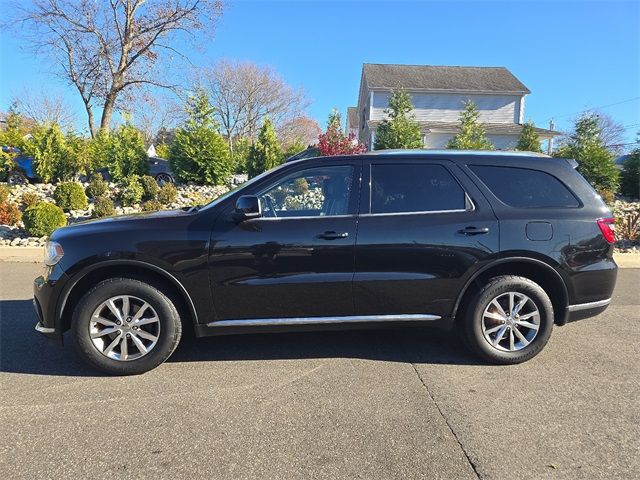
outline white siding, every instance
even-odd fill
[[[446,148],[446,145],[454,135],[453,133],[430,133],[426,135],[425,148],[434,149],[441,149]],[[510,150],[514,148],[518,140],[518,135],[496,135],[488,134],[487,136],[497,150]]]
[[[470,99],[475,103],[480,112],[480,121],[487,123],[518,123],[522,114],[520,106],[520,95],[461,94],[444,93],[410,92],[415,109],[414,113],[417,121],[453,122],[457,121],[466,101]],[[381,120],[385,118],[384,110],[388,105],[388,100],[392,92],[374,91],[373,104],[370,115],[371,120]]]

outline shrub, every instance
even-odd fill
[[[57,205],[65,211],[76,210],[83,210],[87,208],[87,197],[81,185],[75,182],[64,182],[66,183],[61,183],[55,188],[53,196]]]
[[[95,198],[93,213],[93,216],[97,218],[115,215],[115,209],[113,201],[106,195],[102,195]]]
[[[24,192],[21,197],[21,202],[25,207],[26,208],[30,207],[36,204],[41,201],[41,199],[36,193],[32,192]]]
[[[621,191],[623,194],[632,198],[640,198],[640,149],[635,149],[630,155],[623,165],[623,170],[621,176]]]
[[[0,186],[0,203],[3,203],[8,201],[9,196],[11,192],[11,188],[5,185],[1,185],[3,186]]]
[[[49,236],[55,230],[66,225],[67,220],[62,209],[56,205],[48,202],[41,202],[25,210],[23,217],[23,221],[26,229],[29,235],[38,237]]]
[[[160,188],[154,178],[148,175],[145,175],[140,178],[140,182],[143,189],[143,195],[142,200],[149,200],[156,199],[158,195]]]
[[[160,189],[157,198],[160,203],[164,205],[167,205],[175,202],[177,198],[177,189],[173,184],[169,183],[165,183]]]
[[[21,220],[22,216],[20,210],[16,204],[5,201],[0,203],[0,224],[12,226],[16,224]]]
[[[97,174],[92,176],[91,180],[85,191],[88,197],[94,199],[106,194],[108,191],[108,184],[104,180],[101,174]]]
[[[615,199],[615,192],[609,189],[598,189],[597,191],[600,196],[604,202],[608,205],[614,204],[613,203]]]
[[[150,199],[152,200],[145,201],[141,206],[143,211],[148,212],[157,211],[161,209],[162,209],[162,204],[156,199]]]
[[[130,175],[121,182],[120,187],[119,200],[123,206],[131,206],[135,204],[139,204],[141,202],[144,192],[143,188],[137,175]]]

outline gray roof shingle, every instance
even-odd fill
[[[355,107],[348,107],[347,110],[347,127],[350,128],[357,128],[358,126],[358,115],[357,108]]]
[[[453,66],[407,65],[383,64],[374,64],[364,63],[363,70],[365,81],[369,88],[391,89],[400,87],[411,90],[435,90],[473,92],[487,92],[530,93],[529,89],[522,83],[505,67],[475,67]]]

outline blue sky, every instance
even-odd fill
[[[344,113],[347,106],[356,104],[362,62],[450,65],[506,66],[533,92],[526,99],[526,117],[544,128],[553,116],[559,128],[565,128],[577,113],[588,108],[605,106],[602,110],[627,127],[627,141],[633,141],[640,125],[640,1],[496,2],[431,2],[337,1],[230,1],[213,39],[191,55],[194,65],[208,65],[220,58],[246,60],[272,66],[293,86],[304,88],[312,101],[308,113],[324,126],[327,115],[334,106]],[[0,33],[0,110],[6,110],[12,97],[27,89],[52,91],[65,96],[84,123],[83,109],[73,91],[51,75],[47,64],[35,58],[30,51],[22,49],[15,33],[3,29]]]

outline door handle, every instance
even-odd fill
[[[485,234],[489,232],[489,228],[485,227],[477,227],[469,226],[462,229],[457,232],[464,235],[474,235]]]
[[[343,232],[327,231],[323,233],[318,235],[318,238],[329,240],[339,239],[348,237],[348,232]]]

